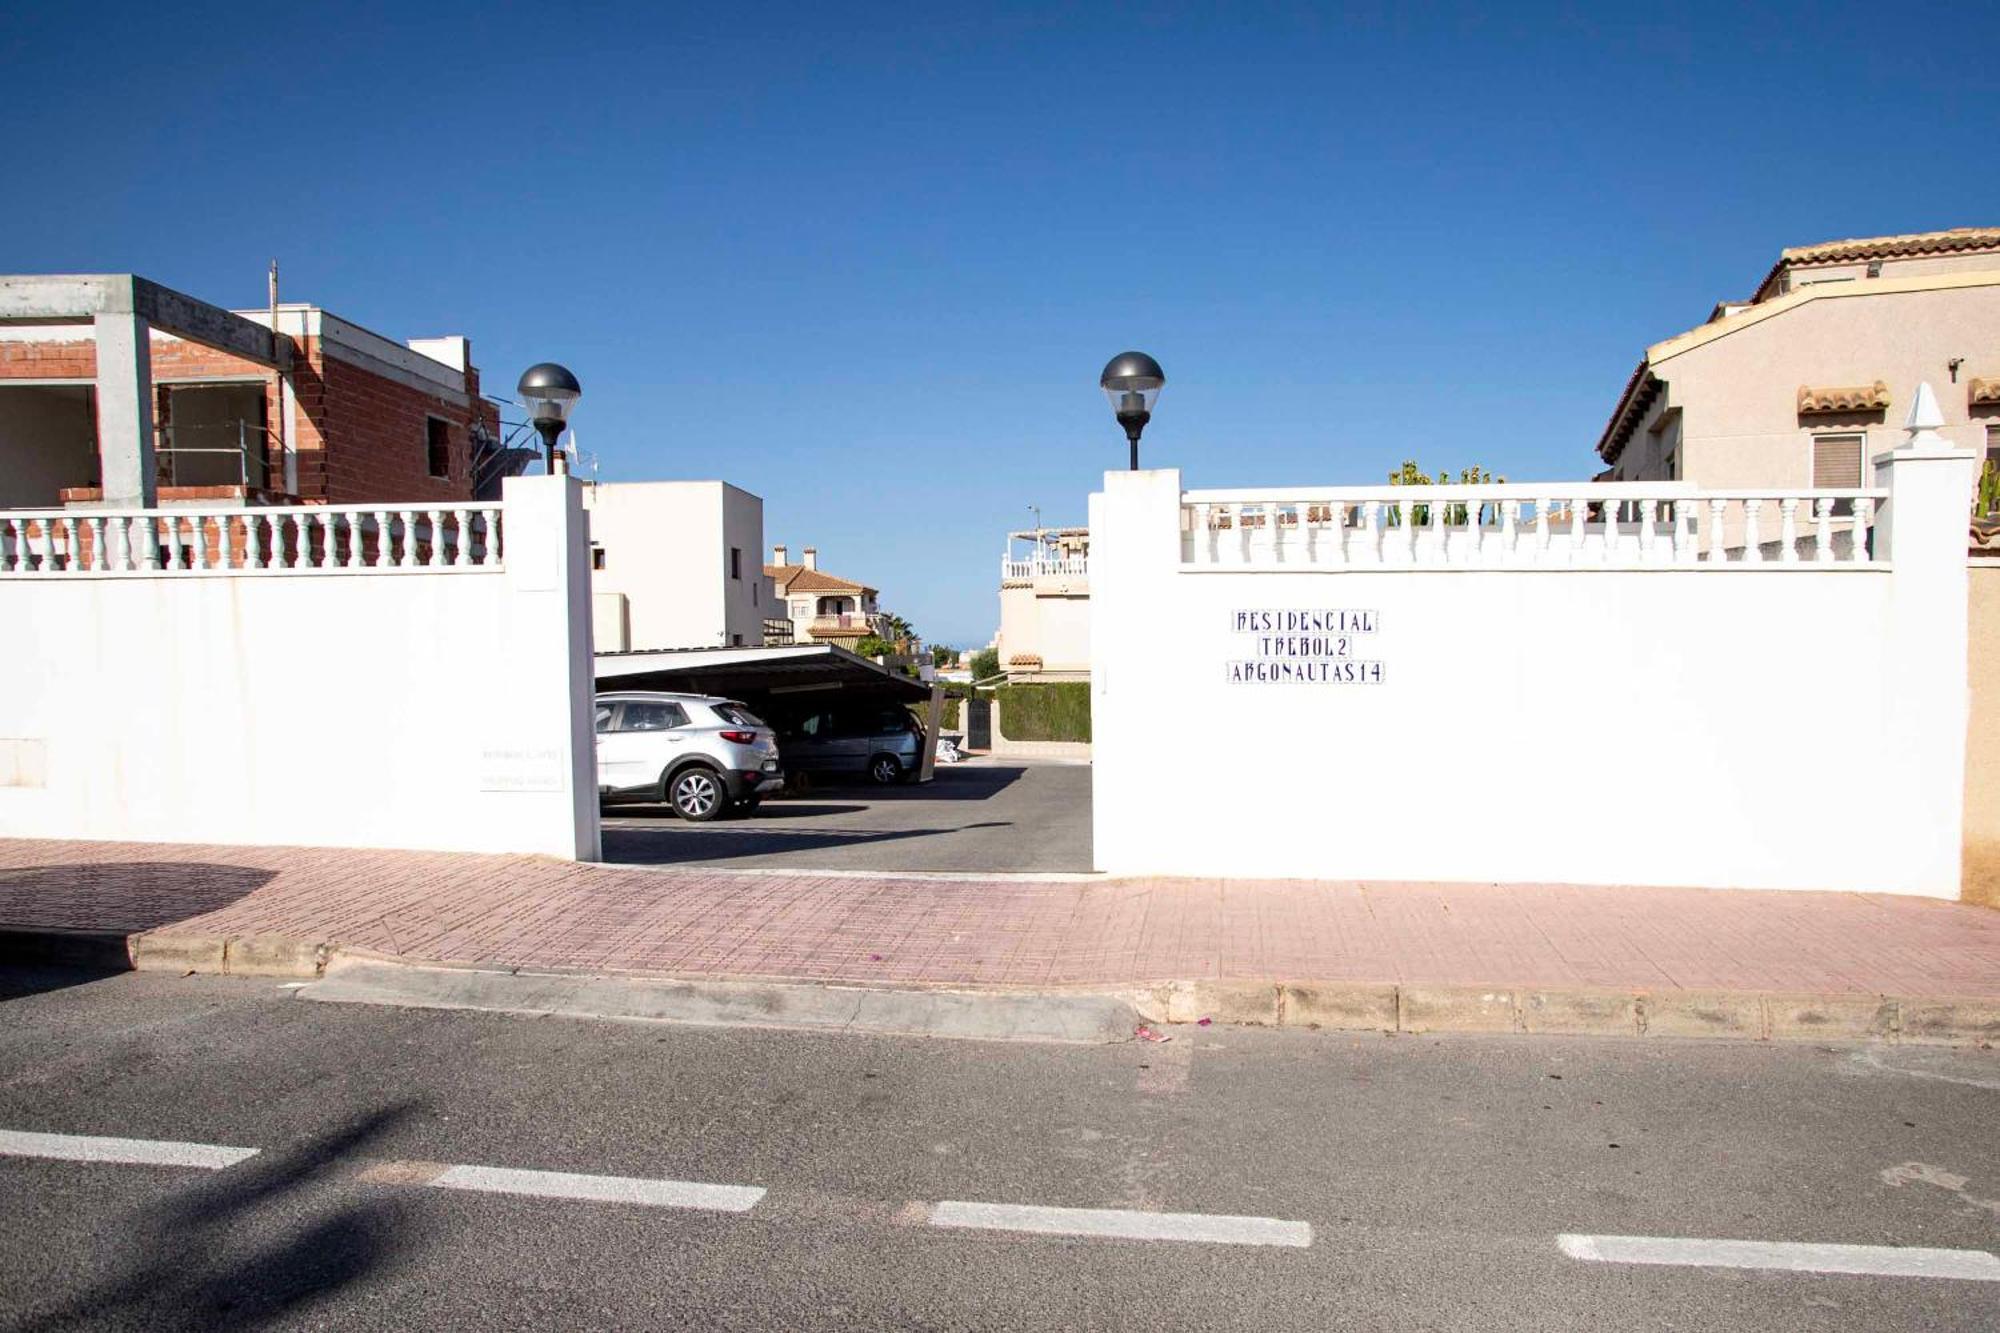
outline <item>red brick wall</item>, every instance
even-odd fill
[[[95,345],[90,342],[42,343],[0,342],[0,380],[11,378],[64,378],[95,379]]]
[[[497,429],[497,411],[475,398],[470,408],[333,357],[311,356],[319,377],[319,412],[315,422],[323,446],[324,498],[334,503],[359,503],[379,500],[459,502],[471,499],[470,429],[474,421],[484,421],[490,429]],[[427,419],[434,416],[448,422],[450,476],[441,479],[429,476]],[[305,442],[301,439],[301,489],[305,492],[304,461]],[[302,376],[299,391],[304,413],[305,384]]]
[[[470,431],[476,421],[498,437],[498,410],[478,397],[478,372],[468,371],[469,407],[336,358],[327,359],[318,338],[294,339],[293,378],[298,410],[294,428],[299,498],[337,503],[388,501],[455,503],[472,499]],[[0,343],[0,378],[94,379],[96,350],[91,343]],[[152,349],[154,379],[270,374],[254,363],[194,343],[154,341]],[[443,479],[430,477],[426,420],[433,415],[449,423],[450,475]],[[282,417],[280,392],[274,375],[266,388],[267,420],[275,426],[268,453],[271,488],[282,489],[283,462],[275,427]],[[159,395],[155,413],[165,421],[164,395]]]

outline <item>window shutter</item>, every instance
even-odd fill
[[[1858,489],[1862,486],[1861,463],[1863,436],[1817,436],[1814,441],[1812,486],[1817,489]]]

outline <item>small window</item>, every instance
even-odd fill
[[[2000,424],[1987,426],[1986,443],[1982,472],[1990,471],[2000,473]],[[2000,513],[2000,500],[1988,507],[1988,514]]]
[[[624,706],[617,730],[625,732],[663,731],[687,725],[687,715],[679,704],[668,702],[628,702]]]
[[[1815,489],[1859,489],[1861,485],[1861,464],[1864,436],[1860,434],[1826,434],[1814,436],[1812,458],[1812,484]]]
[[[741,581],[741,549],[733,547],[730,550],[730,579]]]
[[[591,566],[594,571],[603,571],[606,567],[606,553],[602,547],[593,544],[591,551]]]
[[[712,710],[726,725],[741,727],[759,727],[765,725],[760,718],[739,704],[731,703],[710,705]]]
[[[1859,489],[1862,484],[1862,456],[1864,451],[1865,435],[1857,434],[1827,434],[1814,436],[1812,455],[1812,484],[1815,489]],[[1846,518],[1854,514],[1853,500],[1841,499],[1834,502],[1830,512],[1833,517]]]
[[[610,730],[613,711],[612,705],[600,704],[595,707],[595,732],[602,733]]]
[[[448,421],[430,416],[426,421],[427,462],[429,475],[434,478],[448,479],[450,475],[450,427]]]

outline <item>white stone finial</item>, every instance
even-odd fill
[[[1921,434],[1926,434],[1945,424],[1934,392],[1928,381],[1920,382],[1905,422],[1905,429],[1912,432],[1912,443]]]

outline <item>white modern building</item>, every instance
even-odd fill
[[[1088,680],[1091,660],[1091,610],[1089,572],[1089,528],[1042,528],[1008,534],[1008,548],[1002,559],[1000,585],[1000,628],[996,643],[1001,668],[1014,681]]]
[[[764,618],[772,612],[773,590],[758,561],[763,542],[762,498],[722,481],[599,483],[584,490],[591,540],[593,635],[597,652],[762,645]]]

